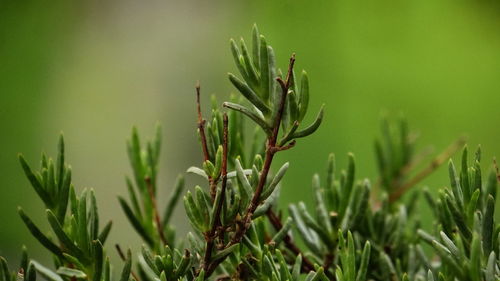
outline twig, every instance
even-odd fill
[[[408,163],[404,166],[400,168],[396,174],[395,179],[390,183],[389,190],[396,190],[400,187],[403,182],[404,177],[408,175],[414,167],[418,166],[427,156],[431,155],[433,151],[433,147],[427,147],[414,157],[411,162]],[[382,178],[379,177],[373,186],[373,189],[376,190],[380,189],[382,185]],[[376,196],[376,194],[372,192],[372,196]]]
[[[197,121],[198,125],[198,129],[200,136],[202,147],[203,154],[204,158],[204,161],[208,161],[210,158],[205,132],[205,121],[202,116],[201,107],[200,96],[201,90],[199,82],[197,82],[196,87],[196,91],[197,113],[198,117]],[[215,200],[216,186],[216,181],[209,175],[207,175],[208,177],[210,188],[210,194],[213,202],[214,198]]]
[[[328,269],[333,264],[335,257],[333,253],[329,252],[328,252],[325,257],[324,264],[323,262],[323,267],[325,271],[325,274],[330,275]],[[333,280],[335,280],[335,277],[333,276],[328,276]]]
[[[243,233],[244,234],[254,212],[258,206],[260,201],[260,196],[262,192],[267,179],[268,174],[270,170],[273,158],[276,152],[279,151],[279,147],[276,147],[276,144],[283,114],[289,87],[290,86],[292,73],[295,61],[295,54],[292,54],[285,83],[281,78],[277,78],[277,80],[280,84],[282,88],[282,95],[279,108],[276,116],[273,128],[272,134],[268,140],[266,151],[265,162],[261,174],[258,185],[255,191],[254,195],[246,212],[244,221],[245,225]],[[238,238],[241,239],[242,237]]]
[[[200,96],[201,88],[199,82],[197,82],[196,87],[196,100],[197,104],[198,122],[198,126],[200,137],[201,137],[202,147],[204,157],[204,161],[206,161],[210,159],[208,149],[206,138],[204,130],[205,121],[202,116],[201,107]]]
[[[390,194],[389,199],[391,203],[397,200],[405,193],[415,185],[424,179],[433,172],[441,165],[447,160],[459,149],[465,144],[465,139],[466,138],[462,137],[453,143],[446,149],[432,160],[427,167],[417,174],[405,184]]]
[[[272,152],[275,153],[279,151],[283,151],[293,148],[295,146],[296,142],[294,139],[293,142],[292,140],[289,144],[282,146],[277,146],[270,148],[274,151]]]
[[[220,198],[216,203],[216,208],[214,214],[214,223],[211,229],[206,235],[206,250],[203,262],[202,268],[207,271],[211,261],[212,253],[215,243],[215,239],[217,235],[217,230],[220,225],[220,214],[224,203],[227,181],[227,169],[228,147],[228,117],[226,113],[224,113],[223,118],[223,155],[221,171],[221,178],[222,178]]]
[[[283,240],[287,248],[296,255],[301,255],[302,257],[302,263],[301,267],[303,272],[307,273],[315,270],[313,263],[306,257],[305,256],[293,241],[290,235],[286,234]],[[275,214],[271,208],[267,211],[267,213],[266,214],[271,224],[272,224],[276,231],[280,231],[283,227],[282,223],[279,217]]]
[[[154,217],[157,228],[158,233],[161,240],[164,245],[168,245],[168,243],[165,237],[164,230],[163,232],[163,227],[159,214],[156,200],[152,185],[151,179],[149,177],[145,178],[146,184],[151,202],[152,202],[152,206],[154,214]]]
[[[226,248],[241,242],[246,232],[250,226],[253,214],[259,205],[260,203],[260,197],[267,179],[275,153],[279,151],[279,146],[276,145],[285,105],[286,99],[290,85],[292,73],[295,61],[295,54],[292,53],[285,82],[280,77],[276,78],[282,89],[282,93],[279,107],[274,122],[272,130],[272,134],[268,137],[267,141],[265,161],[261,173],[258,184],[250,203],[241,221],[237,223],[236,231],[232,239],[225,247]],[[206,273],[205,271],[206,276],[210,276],[221,262],[227,257],[227,255],[215,260],[211,261],[207,268]]]
[[[123,261],[125,262],[127,260],[119,244],[115,244],[115,247],[118,253],[118,254],[122,260]],[[140,280],[137,275],[133,270],[131,270],[131,274],[136,281],[140,281]]]
[[[433,152],[433,148],[429,146],[430,147],[427,147],[422,151],[414,157],[413,161],[402,167],[400,174],[403,175],[403,176],[408,174],[411,170],[422,162],[426,157],[430,156]]]

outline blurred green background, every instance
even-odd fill
[[[194,83],[200,80],[206,106],[209,94],[215,93],[223,100],[232,90],[225,73],[235,71],[229,49],[228,38],[242,36],[249,38],[252,24],[256,23],[275,49],[281,66],[285,67],[290,53],[297,52],[297,69],[308,69],[312,93],[311,110],[315,112],[322,102],[326,103],[326,117],[320,130],[310,138],[300,141],[295,149],[280,155],[279,160],[290,159],[291,165],[282,193],[284,202],[308,200],[312,173],[324,171],[328,152],[336,152],[340,168],[344,165],[346,152],[354,151],[358,165],[358,178],[376,176],[372,141],[378,132],[379,117],[383,110],[393,117],[403,113],[420,135],[420,148],[432,143],[437,153],[462,134],[468,135],[470,147],[483,146],[485,168],[490,166],[492,157],[500,154],[500,130],[497,123],[500,119],[500,32],[500,7],[492,1],[431,0],[411,1],[380,0],[371,2],[346,0],[326,1],[134,1],[130,0],[86,1],[22,1],[0,0],[0,174],[0,253],[15,262],[22,244],[26,244],[35,258],[47,260],[46,253],[29,234],[16,213],[19,204],[41,225],[46,227],[41,204],[22,174],[16,156],[21,151],[35,165],[42,150],[54,156],[58,133],[63,130],[67,141],[68,160],[72,164],[76,188],[93,187],[97,192],[102,221],[112,219],[115,223],[109,240],[135,247],[141,243],[120,211],[115,195],[125,193],[124,175],[129,173],[125,150],[125,141],[133,124],[145,135],[151,135],[155,122],[160,121],[165,129],[161,171],[162,196],[167,194],[177,174],[201,161],[195,130]],[[446,168],[441,168],[423,183],[436,190],[448,182]],[[175,213],[181,232],[187,229],[183,211]],[[109,248],[110,255],[116,258],[113,250]]]

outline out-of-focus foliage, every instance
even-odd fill
[[[342,156],[347,149],[357,152],[356,170],[362,175],[373,179],[367,188],[372,196],[380,199],[382,208],[375,211],[381,219],[388,217],[387,229],[397,221],[403,221],[405,211],[409,219],[407,232],[413,234],[419,224],[412,214],[426,214],[424,206],[420,207],[412,198],[403,198],[408,203],[405,210],[382,195],[372,192],[380,187],[389,187],[388,175],[407,164],[403,161],[384,166],[379,175],[375,176],[376,163],[368,150],[371,146],[371,141],[365,141],[374,134],[375,118],[380,107],[403,110],[412,122],[422,129],[424,140],[442,147],[449,141],[449,137],[457,135],[463,131],[469,132],[474,143],[480,140],[491,154],[498,154],[493,144],[498,143],[498,136],[487,126],[476,126],[487,123],[495,114],[499,100],[495,98],[496,80],[495,62],[498,58],[497,49],[499,40],[494,32],[499,23],[494,12],[498,7],[490,3],[431,3],[426,1],[412,4],[394,5],[388,1],[379,3],[375,6],[345,2],[321,3],[302,7],[292,2],[286,4],[266,3],[266,9],[260,9],[262,2],[243,7],[228,5],[228,10],[244,11],[250,22],[258,20],[273,39],[274,45],[285,54],[277,53],[283,62],[291,47],[300,54],[300,62],[307,66],[312,77],[314,97],[310,105],[319,107],[318,102],[326,101],[329,109],[324,121],[326,128],[289,153],[288,160],[292,163],[283,182],[289,190],[300,190],[308,180],[310,174],[318,170],[317,160],[321,155],[333,150]],[[70,125],[79,113],[68,107],[72,114],[61,114],[65,107],[52,106],[61,103],[73,104],[70,99],[76,95],[57,95],[65,90],[53,85],[48,88],[56,94],[37,98],[32,93],[46,90],[43,85],[49,80],[58,85],[56,78],[44,79],[39,77],[50,72],[46,62],[50,61],[43,49],[64,50],[61,46],[55,47],[56,43],[65,40],[52,40],[50,44],[18,44],[24,48],[15,48],[20,55],[12,56],[10,51],[0,54],[13,59],[3,60],[6,80],[2,85],[4,95],[6,107],[4,120],[14,120],[5,124],[7,132],[15,132],[3,138],[16,152],[30,139],[40,139],[41,132],[29,132],[28,128],[33,127],[29,115],[36,115],[41,122],[40,115],[51,120],[52,116],[68,116],[63,123],[52,122],[57,129]],[[22,10],[19,5],[5,4],[4,14],[13,13],[7,17],[0,17],[8,24],[1,24],[7,30],[13,17],[31,15],[32,21],[22,21],[15,30],[8,30],[13,34],[28,34],[32,30],[28,27],[41,24],[41,30],[33,38],[58,32],[62,34],[73,33],[50,28],[53,22],[69,20],[48,13],[41,7]],[[394,231],[390,238],[381,233],[377,238],[379,244],[404,244],[410,240],[408,253],[419,256],[419,246],[414,244],[415,234],[399,239]],[[412,278],[412,271],[416,266],[406,262],[412,257],[395,254],[403,265],[394,267],[400,278]],[[8,192],[8,196],[18,196],[19,200],[5,200],[4,210],[14,210],[10,204],[29,204],[27,194],[20,195],[20,189],[14,189]],[[148,218],[140,221],[150,236],[159,235],[154,217],[148,208]],[[282,192],[280,202],[301,199],[312,202],[301,192]],[[8,186],[17,186],[12,163],[4,167]],[[67,78],[82,74],[69,72],[68,76],[57,75],[68,81],[64,87],[74,83],[80,85],[94,85],[83,78],[84,83]],[[254,165],[253,151],[246,158],[242,158],[242,168]],[[10,37],[3,46],[8,50],[23,40]],[[437,175],[430,178],[431,188],[444,185]],[[56,2],[54,11],[72,10],[70,6]],[[456,243],[449,231],[453,231],[453,222],[444,233]],[[78,101],[78,107],[84,108],[90,98]],[[76,147],[81,142],[89,142],[89,137],[78,137]],[[30,51],[30,46],[40,50],[29,56],[22,56]],[[20,104],[24,109],[22,118],[16,118]],[[163,251],[160,241],[156,239],[155,251]],[[51,106],[41,104],[36,100],[55,101]],[[346,157],[339,157],[340,166],[347,166]],[[428,231],[439,241],[441,236],[439,232]],[[388,10],[395,11],[391,17],[382,17]],[[424,276],[439,276],[434,272],[415,275]],[[488,211],[483,207],[478,217],[482,218]],[[106,178],[105,183],[113,187],[113,179]],[[109,119],[98,123],[109,128]],[[166,169],[166,173],[175,174],[179,170]],[[210,164],[204,164],[203,171],[210,171]],[[230,152],[232,160],[241,152]],[[9,229],[3,235],[11,235],[16,231]],[[245,134],[240,139],[251,139],[251,134]],[[105,170],[95,162],[96,171]],[[472,190],[462,190],[464,198]],[[299,40],[282,34],[294,34]],[[412,179],[411,175],[404,175],[403,180]],[[439,195],[442,204],[450,204]],[[481,195],[477,202],[488,200]],[[35,82],[39,83],[19,83],[20,80]],[[361,251],[363,245],[357,245],[356,251]],[[216,155],[218,147],[214,145],[215,149],[211,155]],[[261,157],[265,147],[259,146]],[[5,221],[9,222],[13,216],[6,216]],[[126,113],[140,118],[144,115]],[[313,25],[325,27],[313,30]],[[92,72],[99,72],[97,67],[92,67]],[[9,249],[10,245],[2,245],[2,249]],[[423,259],[416,259],[417,263],[425,263]],[[324,52],[322,57],[311,55]],[[85,56],[85,60],[91,61],[92,56]],[[80,67],[76,58],[74,68]],[[391,269],[390,263],[385,262],[386,268]],[[65,35],[47,37],[57,39]],[[483,169],[490,161],[483,161]],[[468,220],[470,230],[475,227]],[[231,171],[237,169],[229,163]],[[354,242],[358,235],[353,231]],[[123,135],[113,130],[113,135]],[[453,106],[449,106],[449,100],[453,100]],[[213,157],[214,168],[218,167]],[[9,238],[1,241],[16,241]],[[371,252],[376,252],[374,243]],[[32,61],[40,67],[33,67]],[[82,18],[91,11],[84,12]],[[325,98],[317,97],[323,93]],[[482,239],[481,233],[475,234]],[[241,102],[236,98],[232,102]]]
[[[4,258],[1,258],[0,275],[3,281],[21,279],[34,281],[36,277],[35,270],[42,275],[45,279],[53,281],[62,281],[66,279],[85,279],[97,281],[107,281],[112,280],[112,273],[109,259],[105,253],[103,246],[107,239],[112,225],[111,221],[107,223],[103,229],[99,229],[99,217],[95,194],[93,190],[84,189],[80,195],[76,194],[72,181],[71,167],[65,162],[65,146],[63,137],[60,136],[58,156],[56,161],[42,153],[41,168],[37,171],[32,169],[22,154],[18,156],[23,170],[32,187],[45,205],[47,218],[52,230],[53,235],[48,236],[37,226],[20,206],[17,211],[32,236],[52,254],[55,272],[38,262],[29,260],[25,248],[18,274],[11,274]],[[121,281],[128,280],[131,267],[131,252],[129,251],[125,265],[122,272]],[[58,240],[53,239],[54,235]]]
[[[7,0],[0,3],[0,77],[1,129],[6,132],[1,139],[0,166],[3,170],[1,219],[11,227],[0,232],[0,250],[14,260],[22,243],[26,242],[33,256],[41,256],[41,249],[33,239],[28,239],[21,221],[15,219],[15,208],[23,201],[34,209],[26,208],[35,218],[42,219],[44,215],[31,211],[39,208],[35,194],[26,194],[23,188],[8,188],[26,185],[22,174],[16,167],[16,155],[20,150],[32,156],[42,148],[51,153],[51,140],[61,129],[76,148],[70,161],[81,171],[76,186],[94,186],[103,200],[120,192],[127,164],[123,150],[123,136],[127,135],[132,123],[144,128],[161,119],[168,142],[163,151],[163,177],[159,178],[159,184],[172,185],[176,175],[197,161],[198,154],[192,149],[195,144],[191,128],[178,120],[193,120],[191,86],[199,78],[207,92],[216,92],[222,96],[234,91],[223,78],[232,60],[225,50],[228,35],[248,34],[248,27],[256,21],[276,47],[279,65],[284,65],[291,51],[299,53],[298,69],[307,68],[314,96],[309,105],[315,110],[325,101],[329,114],[325,115],[324,128],[290,153],[287,161],[300,162],[301,170],[294,164],[284,181],[295,191],[282,194],[282,202],[296,202],[303,199],[300,190],[309,183],[309,176],[317,171],[317,161],[333,150],[338,157],[339,165],[345,166],[347,157],[341,157],[351,151],[356,152],[358,171],[373,178],[376,174],[371,141],[375,134],[380,110],[386,109],[393,113],[404,112],[411,124],[420,130],[422,143],[432,143],[438,148],[444,147],[453,135],[469,134],[471,146],[480,143],[485,147],[485,159],[500,153],[496,146],[500,141],[500,136],[486,124],[495,119],[500,102],[497,95],[499,71],[496,62],[500,60],[500,44],[498,6],[494,1],[425,1],[402,3],[386,0],[371,4],[349,1],[319,1],[311,5],[302,1],[255,2],[223,1],[214,6],[192,1],[156,1],[138,4],[132,1],[114,1],[77,3],[59,0],[49,2]],[[140,240],[126,230],[126,220],[115,204],[100,204],[106,218],[114,218],[116,232],[125,233],[120,242]],[[445,173],[439,172],[427,179],[431,192],[445,179]],[[159,189],[159,196],[167,199],[170,188]],[[182,234],[189,226],[185,223],[178,226]],[[102,155],[101,161],[95,161],[94,154]],[[102,171],[113,172],[112,178]],[[174,220],[183,221],[179,215]]]

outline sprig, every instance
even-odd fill
[[[119,245],[115,246],[124,263],[121,273],[115,279],[104,246],[113,223],[108,222],[102,229],[94,191],[86,188],[79,195],[73,186],[71,167],[66,163],[64,141],[61,135],[56,161],[43,154],[39,171],[32,168],[21,154],[19,159],[29,182],[44,204],[51,234],[45,232],[19,207],[19,215],[35,239],[53,255],[55,270],[30,259],[24,248],[19,268],[11,272],[5,259],[0,257],[0,281],[36,281],[37,275],[51,281],[91,280],[95,281],[128,280],[155,281],[252,280],[275,281],[323,280],[348,281],[493,281],[500,280],[500,225],[495,218],[497,189],[500,176],[496,162],[486,177],[481,170],[481,150],[477,150],[471,163],[466,146],[463,151],[460,166],[448,161],[449,184],[435,196],[428,189],[420,190],[416,186],[463,145],[463,139],[459,139],[417,172],[417,166],[426,153],[416,153],[414,139],[404,118],[394,125],[386,119],[382,120],[381,137],[374,146],[379,174],[375,180],[359,177],[353,153],[348,154],[347,167],[338,171],[333,153],[328,157],[326,175],[314,174],[312,178],[312,207],[300,202],[290,205],[288,213],[281,211],[278,204],[281,190],[289,192],[283,181],[289,171],[289,162],[274,168],[273,161],[276,154],[294,147],[297,139],[312,134],[319,126],[323,117],[323,106],[311,125],[302,128],[310,100],[308,75],[303,71],[298,80],[294,73],[295,55],[291,56],[286,73],[282,74],[276,66],[273,50],[254,25],[251,51],[241,39],[239,47],[233,39],[230,46],[240,75],[228,74],[239,95],[222,104],[229,112],[222,111],[213,97],[210,117],[206,121],[202,113],[200,85],[196,86],[197,126],[203,159],[198,167],[190,167],[187,172],[201,176],[205,182],[184,193],[184,179],[179,175],[165,207],[160,205],[158,177],[161,146],[161,131],[158,125],[153,139],[143,143],[135,127],[127,146],[133,177],[127,179],[129,200],[119,197],[120,205],[132,226],[145,242],[134,268],[130,249],[125,254]],[[184,239],[176,239],[171,216],[182,194],[186,217],[193,228]],[[432,231],[421,228],[418,204],[421,193],[427,201],[433,217],[435,221]],[[252,136],[247,135],[244,118],[257,128]],[[424,252],[422,242],[430,245],[432,249]],[[411,188],[415,189],[402,200]]]
[[[438,220],[437,227],[439,234],[437,238],[422,230],[418,230],[422,240],[430,244],[442,261],[442,270],[448,278],[457,278],[461,280],[497,280],[500,276],[497,269],[499,265],[498,260],[498,251],[500,244],[499,234],[500,228],[495,220],[494,213],[496,202],[496,193],[498,182],[496,171],[493,167],[484,182],[480,165],[481,157],[480,147],[476,152],[471,166],[468,161],[468,150],[465,146],[462,156],[461,170],[458,174],[453,161],[449,160],[449,167],[450,187],[440,191],[439,198],[434,201],[430,196],[426,197]]]
[[[251,104],[251,108],[228,101],[222,105],[250,118],[266,135],[264,155],[256,154],[248,177],[243,167],[242,155],[238,155],[235,161],[231,157],[229,147],[241,146],[238,138],[233,139],[234,133],[229,128],[227,115],[223,116],[222,142],[215,154],[210,152],[210,130],[205,130],[205,121],[202,116],[200,102],[200,88],[197,86],[197,95],[198,129],[204,158],[203,169],[190,168],[190,171],[197,171],[209,181],[209,195],[200,187],[196,187],[194,196],[190,191],[184,199],[187,214],[196,231],[203,236],[206,241],[201,267],[205,276],[209,277],[217,268],[240,244],[251,224],[255,214],[269,213],[270,205],[263,203],[275,192],[288,167],[287,163],[280,169],[272,180],[268,180],[274,155],[280,151],[286,150],[294,146],[296,138],[307,136],[316,130],[322,119],[322,109],[314,124],[303,130],[297,130],[300,123],[306,114],[309,97],[309,89],[307,75],[303,74],[300,92],[294,78],[295,55],[291,56],[286,77],[281,77],[276,69],[273,50],[254,26],[253,35],[253,55],[251,59],[243,40],[240,48],[231,40],[231,49],[243,80],[229,73],[229,79],[245,99]],[[228,163],[234,163],[237,180],[228,182],[229,174],[227,170]],[[276,229],[291,244],[286,229]],[[211,124],[221,124],[216,114]],[[283,138],[279,137],[280,128],[284,129]],[[222,245],[214,252],[214,244]],[[221,133],[216,131],[211,134],[216,135]],[[224,206],[226,212],[220,213]],[[230,230],[226,235],[222,232]],[[286,100],[290,96],[291,102]],[[263,213],[262,208],[267,208]]]
[[[142,147],[140,139],[137,129],[133,128],[131,137],[127,144],[127,149],[134,176],[134,181],[127,177],[126,180],[130,202],[129,204],[123,197],[119,196],[119,202],[130,223],[148,246],[155,251],[159,251],[164,246],[174,244],[175,231],[171,223],[171,218],[175,207],[184,189],[184,180],[183,176],[179,175],[172,190],[162,218],[160,216],[160,212],[157,200],[157,178],[161,147],[161,127],[157,125],[155,131],[155,136]]]
[[[60,281],[66,278],[87,279],[96,281],[111,280],[109,260],[104,253],[103,245],[106,241],[112,225],[110,220],[101,231],[99,225],[99,215],[94,191],[85,189],[78,196],[71,182],[71,169],[65,161],[65,153],[64,140],[61,135],[56,165],[52,159],[42,154],[41,169],[35,172],[28,164],[22,155],[19,156],[22,168],[31,184],[46,206],[46,216],[53,233],[57,238],[57,242],[45,235],[20,206],[18,210],[19,215],[33,236],[48,250],[54,255],[55,266],[58,270],[54,272],[33,260],[28,267],[21,267],[31,278],[35,278],[29,266],[33,267],[48,280]],[[127,268],[130,267],[130,254],[128,260],[125,264],[122,281],[128,280]]]
[[[264,36],[259,33],[256,25],[254,25],[252,34],[252,55],[251,57],[243,39],[240,40],[240,48],[232,38],[230,42],[231,49],[235,63],[243,80],[231,73],[228,74],[230,81],[245,98],[250,103],[250,107],[229,102],[224,103],[223,106],[240,112],[248,117],[263,129],[270,140],[278,127],[283,127],[283,136],[278,142],[280,148],[295,139],[305,137],[317,130],[323,118],[323,106],[320,110],[314,122],[305,128],[299,128],[307,112],[309,103],[309,82],[307,73],[302,70],[300,86],[296,78],[294,70],[295,55],[292,56],[288,70],[284,77],[280,74],[280,70],[276,68],[276,62],[273,48],[267,42]]]

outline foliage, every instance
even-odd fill
[[[144,243],[133,268],[131,252],[123,253],[119,245],[115,246],[124,263],[119,279],[143,281],[204,280],[327,280],[350,281],[381,280],[438,280],[491,281],[500,279],[500,225],[495,222],[496,191],[499,179],[498,171],[493,168],[484,181],[480,166],[481,154],[479,148],[470,166],[466,146],[462,155],[461,170],[458,174],[453,162],[449,162],[450,187],[440,191],[436,199],[428,189],[409,191],[463,146],[463,140],[458,140],[422,168],[418,169],[425,153],[415,151],[415,136],[409,132],[407,121],[403,117],[395,124],[383,118],[380,139],[375,142],[375,161],[379,171],[378,179],[357,178],[354,154],[348,154],[347,168],[337,171],[334,154],[328,156],[326,176],[315,174],[312,179],[313,209],[304,203],[290,204],[287,216],[278,206],[280,192],[290,192],[281,184],[290,164],[273,169],[274,156],[295,146],[300,138],[309,136],[319,128],[323,118],[323,106],[311,124],[303,126],[308,110],[310,96],[308,74],[303,70],[299,80],[295,74],[295,55],[291,56],[287,69],[283,72],[277,68],[273,49],[254,25],[251,53],[242,39],[239,45],[232,39],[230,45],[240,77],[229,73],[229,79],[241,95],[223,103],[228,112],[221,110],[213,97],[211,114],[208,121],[203,118],[200,101],[201,87],[197,86],[197,131],[201,146],[202,160],[199,167],[188,167],[187,173],[199,176],[205,183],[184,192],[184,176],[177,177],[162,213],[157,203],[159,163],[161,148],[161,128],[157,126],[154,138],[142,144],[137,129],[133,129],[127,148],[133,176],[125,178],[129,198],[118,197],[118,201],[130,223]],[[53,254],[55,271],[29,259],[25,249],[17,272],[10,271],[4,258],[0,259],[0,281],[15,280],[36,280],[38,274],[49,280],[112,280],[112,269],[103,247],[112,225],[110,221],[101,229],[94,191],[84,189],[78,196],[73,186],[70,167],[65,161],[64,141],[61,135],[57,161],[42,155],[40,171],[33,170],[21,154],[19,160],[28,180],[45,205],[47,217],[53,236],[46,235],[20,207],[19,214],[33,236]],[[184,237],[177,240],[172,218],[173,213],[183,194],[184,211],[193,229]],[[421,193],[426,200],[436,219],[432,231],[422,229],[417,206]],[[255,128],[249,138],[246,119]],[[432,246],[432,252],[422,249],[425,244]]]
[[[18,210],[19,215],[30,232],[43,246],[53,254],[56,273],[46,267],[34,261],[27,262],[27,256],[24,254],[20,274],[27,272],[26,278],[36,279],[33,268],[48,280],[80,279],[87,279],[96,281],[112,279],[109,258],[105,255],[103,246],[106,241],[112,225],[111,221],[107,223],[103,229],[99,231],[99,215],[94,191],[85,189],[77,196],[71,180],[71,168],[65,161],[65,151],[64,138],[60,136],[58,156],[56,161],[42,153],[41,167],[39,171],[34,171],[26,161],[23,155],[19,155],[19,159],[26,176],[46,207],[47,219],[57,241],[44,234],[40,228],[34,223],[20,206]],[[122,280],[128,280],[128,273],[131,267],[131,255],[129,251],[122,273]],[[2,269],[6,281],[10,273],[5,265]]]

